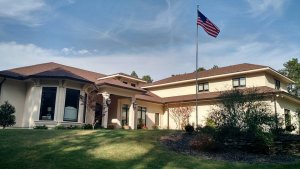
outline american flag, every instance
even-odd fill
[[[199,25],[210,35],[214,37],[217,37],[220,31],[218,27],[215,25],[205,16],[198,10],[197,26],[198,25]]]

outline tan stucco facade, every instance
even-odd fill
[[[38,79],[16,80],[8,78],[3,83],[1,88],[0,103],[4,103],[4,101],[9,101],[16,109],[16,125],[13,127],[20,127],[31,128],[37,125],[46,125],[52,127],[59,125],[81,125],[85,123],[92,124],[95,122],[95,110],[85,106],[83,100],[79,99],[77,121],[72,122],[63,120],[64,118],[66,94],[67,89],[75,89],[80,91],[80,95],[84,96],[92,91],[96,91],[99,97],[98,101],[101,105],[102,119],[101,123],[105,127],[112,124],[117,128],[122,128],[122,105],[128,105],[128,126],[132,129],[136,129],[138,124],[137,117],[138,107],[142,107],[146,109],[146,125],[150,130],[158,119],[158,127],[162,129],[178,129],[167,108],[169,103],[158,101],[157,102],[138,99],[136,96],[144,93],[147,91],[151,92],[163,99],[163,98],[176,96],[193,95],[196,91],[196,83],[193,79],[182,82],[177,82],[170,84],[152,87],[144,87],[145,91],[128,88],[106,84],[99,86],[92,84],[72,80],[48,78],[49,79]],[[246,86],[242,88],[261,87],[265,86],[274,89],[275,87],[275,79],[280,80],[280,89],[284,94],[273,96],[266,100],[270,106],[273,113],[277,113],[279,117],[284,117],[285,109],[289,110],[292,116],[292,122],[299,130],[299,119],[297,112],[300,108],[300,102],[298,98],[293,98],[287,94],[287,80],[274,73],[266,71],[252,71],[250,72],[238,73],[228,76],[223,75],[214,78],[210,77],[200,79],[199,83],[208,82],[209,86],[209,92],[223,91],[233,89],[233,84],[232,79],[242,77],[246,77]],[[54,116],[54,120],[40,120],[40,114],[42,91],[43,87],[56,87],[56,92]],[[196,109],[193,105],[194,111],[190,114],[189,123],[196,125],[205,125],[208,116],[212,109],[218,104],[217,100],[211,99],[209,100],[201,100],[198,103],[198,119],[196,119]],[[144,82],[131,78],[126,78],[126,75],[116,78],[123,83],[138,85]],[[195,105],[195,101],[188,101],[192,104]],[[4,80],[1,77],[0,81]]]

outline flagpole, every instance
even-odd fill
[[[196,128],[198,125],[198,24],[196,24],[197,28],[196,33],[196,74],[195,72],[196,80],[196,89],[195,93],[196,99],[196,105],[195,103],[196,107]],[[198,20],[198,15],[199,5],[197,5],[197,18]]]

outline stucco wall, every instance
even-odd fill
[[[2,104],[6,101],[7,101],[15,107],[16,111],[14,115],[15,115],[16,119],[16,125],[15,123],[14,127],[22,127],[22,123],[23,115],[24,105],[26,94],[26,85],[24,82],[10,79],[6,79],[2,86],[2,90],[1,95],[0,104]]]
[[[265,80],[266,86],[267,86],[271,88],[275,88],[275,79],[272,75],[268,74],[265,74]],[[287,92],[287,88],[288,84],[282,81],[280,81],[280,90]]]
[[[28,83],[26,89],[26,98],[24,101],[25,105],[24,110],[24,116],[23,120],[22,127],[33,127],[38,124],[42,126],[43,122],[39,120],[40,109],[42,90],[43,87],[56,87],[57,89],[55,107],[54,119],[51,123],[51,121],[45,121],[45,124],[53,123],[53,125],[61,123],[65,123],[63,120],[64,114],[64,110],[66,93],[66,89],[68,88],[80,90],[80,94],[84,96],[84,92],[82,89],[82,85],[76,82],[72,81],[66,81],[64,85],[63,86],[59,84],[58,80],[41,80],[39,85],[35,85],[32,83]],[[81,123],[83,120],[83,109],[84,107],[81,100],[79,101],[78,116],[78,123]]]
[[[198,83],[204,82],[208,82],[209,84],[209,92],[221,91],[228,90],[232,89],[232,79],[235,78],[242,77],[246,77],[246,87],[253,87],[266,86],[266,78],[264,73],[255,73],[251,74],[237,76],[222,78],[206,80],[202,80]],[[195,94],[196,89],[195,84],[195,82],[190,82],[188,83],[180,84],[162,87],[153,88],[149,88],[150,91],[157,95],[161,97],[167,97],[184,95]]]
[[[159,113],[160,114],[159,117],[160,123],[159,127],[162,127],[163,123],[163,108],[162,104],[158,104],[144,101],[139,100],[135,101],[137,102],[138,106],[145,107],[147,108],[146,117],[146,126],[150,129],[152,129],[152,126],[155,125],[155,113]],[[119,100],[118,113],[118,117],[121,122],[121,113],[122,105],[125,104],[129,105],[130,107],[131,99],[121,99]]]
[[[283,123],[283,127],[285,127],[284,120],[284,109],[286,109],[290,110],[292,124],[296,126],[297,127],[295,131],[293,132],[295,133],[299,132],[299,119],[297,114],[297,110],[300,110],[300,104],[296,104],[295,102],[290,101],[284,97],[280,97],[282,96],[276,98],[277,102],[276,107],[277,107],[277,111],[278,115],[281,119],[278,119]]]

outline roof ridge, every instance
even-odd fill
[[[266,68],[270,66],[258,65],[259,64],[244,63],[240,63],[242,64],[237,64],[226,66],[221,67],[213,69],[203,70],[204,71],[199,71],[199,74],[213,74],[213,72],[220,71],[220,69],[237,69],[240,67],[241,70],[239,71],[246,71],[241,69],[246,66],[251,66],[254,68],[247,68],[247,67],[244,69],[251,70],[263,68]],[[175,79],[191,76],[197,72],[194,72],[196,71],[189,73],[180,74],[173,76],[161,79],[152,83],[144,85],[147,86],[149,86],[159,84],[169,83],[164,81],[170,81],[172,82],[175,81],[180,81],[182,80],[177,80]],[[225,72],[219,72],[216,74],[228,74]],[[189,78],[183,80],[192,79],[191,77]],[[211,75],[210,75],[208,76],[213,76]],[[230,74],[230,71],[229,72]]]

